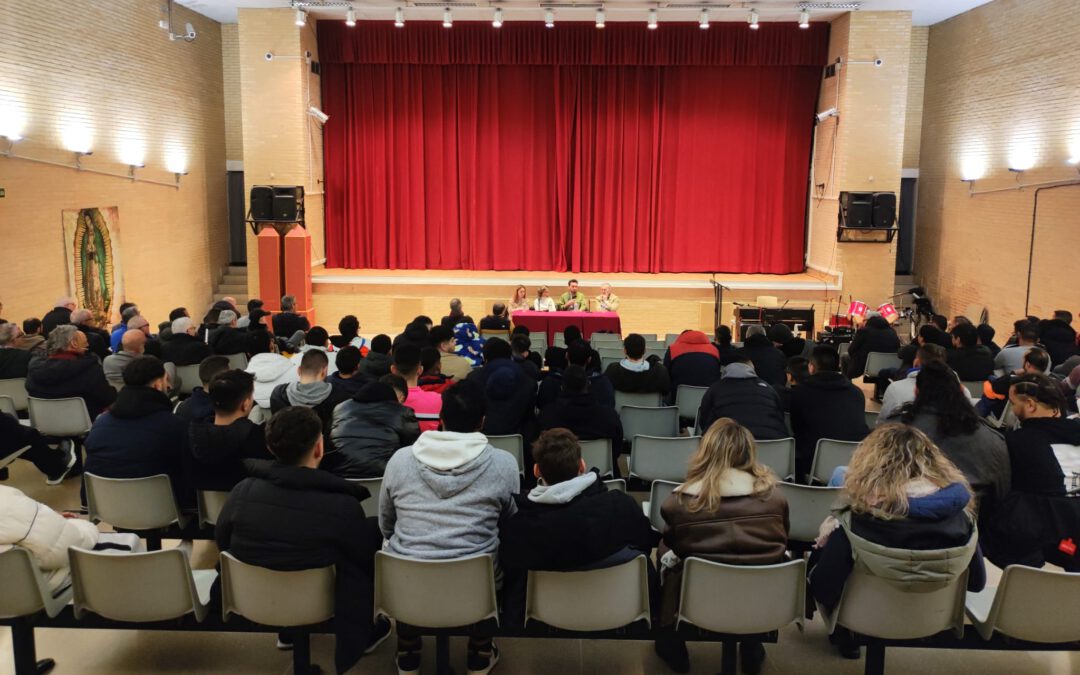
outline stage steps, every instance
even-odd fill
[[[224,271],[217,284],[213,296],[215,302],[224,299],[227,295],[235,298],[238,308],[242,314],[246,312],[246,304],[248,300],[247,267],[240,265],[229,265]]]

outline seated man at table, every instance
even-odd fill
[[[578,290],[578,281],[575,279],[571,279],[568,284],[568,291],[560,296],[557,306],[560,311],[588,311],[588,302],[586,296]]]
[[[617,312],[620,300],[618,296],[612,292],[611,284],[604,282],[600,287],[600,293],[595,299],[595,310],[602,312]]]

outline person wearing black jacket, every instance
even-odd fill
[[[577,437],[567,429],[555,428],[543,432],[531,448],[535,462],[533,470],[539,484],[527,494],[514,495],[518,512],[500,527],[499,559],[508,576],[506,608],[510,621],[520,620],[525,588],[520,582],[528,570],[565,571],[602,568],[621,564],[642,555],[648,556],[659,540],[659,533],[655,532],[634,499],[625,493],[607,489],[596,473],[588,471],[582,458]]]
[[[512,353],[512,360],[531,378],[536,381],[542,380],[540,357],[538,353],[531,352],[531,340],[527,334],[515,334],[511,337],[510,342]]]
[[[57,326],[71,324],[71,314],[76,309],[77,305],[74,299],[70,297],[64,297],[57,300],[53,309],[46,313],[42,318],[42,325],[43,335],[47,338]]]
[[[542,409],[557,398],[562,387],[563,370],[570,366],[580,366],[588,374],[590,383],[589,394],[597,403],[613,408],[615,405],[614,388],[610,380],[595,367],[599,360],[594,351],[585,340],[575,340],[563,351],[560,358],[565,357],[566,365],[558,369],[552,369],[541,382],[536,397],[538,408]]]
[[[996,334],[995,330],[990,324],[983,323],[976,326],[978,338],[978,344],[986,347],[995,358],[1002,348],[993,341]]]
[[[172,336],[169,341],[161,345],[163,361],[172,363],[177,366],[197,365],[214,353],[210,346],[196,337],[197,328],[190,317],[182,317],[172,321]]]
[[[13,323],[0,324],[0,379],[7,379],[26,378],[30,362],[33,355],[30,351],[16,347],[15,343],[20,333],[18,326]]]
[[[295,313],[296,299],[294,295],[284,295],[281,300],[281,312],[272,316],[273,333],[281,339],[288,340],[298,331],[306,332],[312,328],[307,318]]]
[[[840,372],[839,355],[833,347],[822,345],[814,348],[810,363],[810,376],[801,384],[791,391],[791,423],[796,442],[796,475],[799,480],[809,473],[817,444],[821,438],[846,441],[861,441],[869,432],[865,419],[865,394]]]
[[[994,367],[994,358],[989,349],[978,344],[978,334],[976,328],[970,324],[957,324],[951,333],[954,349],[947,354],[947,364],[954,370],[961,381],[969,382],[984,381],[993,375]]]
[[[813,341],[795,336],[792,330],[786,323],[775,323],[768,330],[767,336],[774,345],[783,352],[785,359],[797,356],[809,358],[815,346]]]
[[[718,325],[715,330],[713,343],[717,350],[719,361],[723,367],[737,360],[737,355],[738,349],[732,344],[733,338],[730,327],[723,325]]]
[[[384,334],[378,334],[371,341],[371,348],[367,356],[362,359],[358,367],[358,374],[371,379],[377,379],[389,374],[393,363],[390,354],[392,345],[389,336]]]
[[[172,413],[173,405],[166,394],[168,381],[164,366],[155,356],[140,356],[126,365],[123,371],[124,386],[110,410],[96,420],[85,441],[85,471],[105,478],[139,478],[162,474],[168,475],[177,498],[182,507],[194,506],[195,498],[184,468],[184,459],[188,451],[187,423]]]
[[[90,325],[92,314],[88,309],[78,309],[70,314],[70,322],[87,336],[89,350],[103,360],[110,354],[110,343],[111,337],[108,332]]]
[[[582,440],[591,440],[607,438],[611,441],[612,463],[615,477],[619,477],[618,458],[623,449],[623,432],[619,413],[612,408],[597,402],[589,393],[589,380],[583,368],[579,366],[569,366],[563,374],[561,380],[561,391],[557,399],[541,409],[538,418],[538,427],[541,431],[556,428],[566,428]]]
[[[500,302],[493,305],[491,314],[482,318],[478,327],[481,330],[490,330],[497,331],[510,329],[510,321],[506,311],[506,305]]]
[[[563,334],[565,347],[552,346],[546,350],[543,361],[552,371],[560,371],[572,363],[569,359],[568,349],[574,342],[583,341],[588,349],[589,360],[587,366],[587,370],[599,373],[601,369],[601,359],[598,352],[592,348],[588,341],[584,341],[580,329],[576,326],[571,325],[566,327]]]
[[[219,374],[229,370],[228,358],[220,355],[206,357],[200,364],[199,371],[199,378],[201,386],[194,387],[190,396],[179,403],[173,412],[188,422],[212,422],[215,416],[214,404],[208,394],[210,382]]]
[[[266,446],[263,426],[253,422],[247,417],[254,406],[254,375],[241,370],[227,370],[214,376],[208,386],[208,395],[215,410],[211,420],[192,423],[189,428],[189,452],[186,456],[190,463],[188,468],[192,486],[198,490],[228,491],[246,476],[242,463],[244,459],[271,459]]]
[[[747,329],[746,338],[742,351],[749,356],[757,376],[770,385],[783,385],[786,380],[786,358],[784,353],[775,347],[767,336],[762,326],[752,326]]]
[[[1071,327],[1072,313],[1065,310],[1056,310],[1052,319],[1042,320],[1039,324],[1040,341],[1050,355],[1054,367],[1064,362],[1071,356],[1077,354],[1077,332]]]
[[[850,360],[845,372],[851,380],[864,375],[868,355],[873,352],[896,354],[900,348],[900,338],[886,320],[877,314],[869,318],[863,327],[856,331],[849,348],[848,355]]]
[[[499,338],[488,338],[483,347],[485,365],[472,371],[466,379],[483,385],[488,410],[481,431],[488,435],[522,434],[527,443],[535,437],[534,414],[537,399],[535,382],[513,360],[509,343]]]
[[[413,444],[421,433],[414,410],[401,404],[398,396],[390,385],[382,382],[368,382],[352,398],[340,404],[334,409],[330,432],[335,451],[326,458],[333,463],[326,467],[337,475],[349,478],[377,478],[383,476],[387,462],[397,449]]]
[[[244,330],[237,327],[237,314],[231,310],[222,310],[219,314],[218,327],[211,332],[208,339],[209,345],[215,354],[225,355],[244,354],[248,352],[250,344],[249,339],[249,331]]]
[[[347,671],[365,654],[372,652],[390,633],[390,623],[383,619],[373,625],[374,556],[382,541],[377,526],[367,518],[360,502],[370,496],[368,489],[318,469],[324,453],[321,422],[313,410],[292,406],[275,415],[267,425],[266,439],[276,461],[244,460],[248,477],[234,487],[217,520],[214,532],[219,549],[248,564],[285,571],[335,566],[335,664],[338,674]]]
[[[102,365],[96,356],[87,352],[88,345],[86,336],[75,327],[64,325],[54,329],[48,340],[48,358],[35,364],[28,372],[26,386],[28,394],[33,397],[51,399],[79,397],[84,399],[90,418],[94,419],[117,399],[117,393],[105,377]]]
[[[748,356],[741,354],[740,360],[728,365],[722,378],[710,387],[703,397],[699,412],[699,425],[704,432],[718,419],[725,417],[733,419],[749,429],[755,440],[769,440],[789,437],[779,396],[774,388],[757,376]]]
[[[671,389],[671,379],[658,356],[653,356],[648,359],[644,359],[646,344],[642,335],[632,333],[624,339],[623,344],[626,358],[618,363],[610,364],[604,373],[616,391],[631,393],[658,393],[666,396]]]
[[[519,358],[514,360],[526,359],[535,365],[537,373],[544,367],[541,353],[538,351],[530,351],[533,344],[530,337],[528,349],[514,349],[514,355]],[[530,331],[526,326],[520,325],[514,327],[511,334],[511,342],[513,347],[513,338],[519,335],[529,339]],[[539,345],[538,349],[546,349],[547,345]],[[537,379],[541,379],[538,375]]]
[[[328,376],[326,381],[351,396],[359,392],[371,379],[357,372],[362,361],[360,349],[349,344],[338,351],[335,358],[336,372]]]

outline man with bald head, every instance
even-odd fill
[[[54,308],[47,313],[42,319],[43,334],[47,338],[53,329],[58,326],[71,323],[71,314],[76,308],[76,303],[73,298],[65,296],[58,299],[55,304]]]
[[[122,336],[128,329],[132,319],[141,315],[140,311],[136,305],[130,305],[121,311],[121,320],[119,324],[112,329],[110,336],[110,347],[114,353],[120,351],[120,341]]]
[[[70,323],[76,327],[87,336],[90,352],[96,354],[99,358],[104,360],[110,353],[109,345],[110,341],[110,336],[108,332],[94,326],[92,311],[81,307],[70,314]]]
[[[144,354],[148,338],[142,330],[130,329],[124,333],[121,342],[121,350],[105,358],[103,365],[105,375],[110,384],[119,390],[124,385],[122,373],[124,367],[134,359]]]

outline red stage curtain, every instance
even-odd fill
[[[507,24],[500,33],[488,25],[456,24],[451,32],[435,24],[409,24],[405,29],[361,24],[354,33],[334,23],[319,23],[324,108],[331,118],[325,127],[327,260],[330,267],[662,272],[718,271],[784,273],[801,271],[812,118],[828,32],[775,26],[756,32],[717,23],[710,31],[667,25],[655,33],[634,25],[610,25],[608,29],[562,24],[554,32],[532,24]]]

